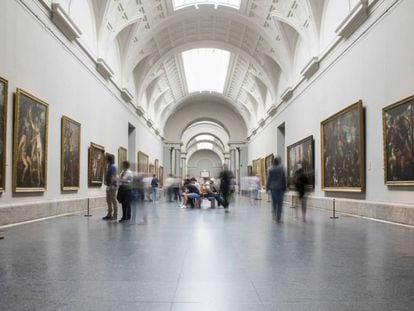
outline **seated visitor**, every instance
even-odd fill
[[[181,208],[185,208],[187,207],[188,199],[199,199],[200,197],[200,192],[199,187],[197,187],[196,179],[194,178],[192,178],[189,183],[188,182],[185,186],[185,192],[183,192],[183,204],[181,207]]]

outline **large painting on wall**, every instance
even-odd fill
[[[80,189],[80,151],[81,129],[81,124],[65,116],[63,116],[61,120],[61,187],[62,191],[72,191]]]
[[[267,174],[268,170],[272,165],[274,158],[274,154],[272,154],[268,155],[265,159],[265,169],[266,177],[267,179]]]
[[[16,89],[14,121],[13,176],[13,190],[16,192],[42,192],[46,190],[47,186],[47,156],[48,122],[48,104],[21,89]]]
[[[163,188],[164,177],[164,173],[163,166],[160,166],[159,169],[159,182],[160,188]]]
[[[362,100],[337,113],[321,123],[321,141],[322,183],[322,190],[327,191],[356,192],[361,192],[365,191],[365,161],[364,114]]]
[[[152,177],[155,173],[155,168],[154,164],[150,163],[152,164],[149,164],[149,175]]]
[[[159,160],[157,159],[156,158],[154,162],[155,164],[155,175],[158,177],[156,178],[160,178],[159,175]]]
[[[125,161],[127,161],[127,149],[123,147],[119,147],[118,150],[118,170],[120,171],[122,167],[122,163]]]
[[[148,174],[149,164],[149,159],[148,155],[140,151],[139,150],[137,157],[137,169],[139,173]]]
[[[390,185],[399,186],[414,185],[414,96],[408,98],[387,107],[383,108],[383,121],[384,159],[385,184]]]
[[[88,176],[89,186],[98,187],[102,186],[103,182],[105,168],[106,164],[105,153],[105,149],[104,147],[94,143],[91,143],[89,150]]]
[[[6,154],[6,149],[7,143],[6,145],[7,125],[7,110],[8,88],[8,81],[0,77],[0,135],[0,192],[3,192],[5,189],[5,176]]]
[[[266,184],[267,174],[266,169],[265,158],[261,158],[260,161],[260,178],[261,186],[262,188],[266,188]]]
[[[314,140],[312,135],[306,138],[287,147],[287,172],[288,186],[290,190],[295,190],[295,174],[298,169],[301,168],[308,179],[308,188],[314,189],[315,183],[315,177],[314,154]]]
[[[253,160],[253,176],[257,176],[258,174],[260,177],[260,159],[255,159],[257,160]]]

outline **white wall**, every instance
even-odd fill
[[[6,191],[1,195],[0,206],[29,202],[79,198],[104,195],[104,188],[97,189],[88,188],[87,179],[87,153],[90,142],[94,142],[106,147],[106,151],[117,154],[119,146],[128,147],[128,122],[136,127],[136,140],[137,150],[142,150],[150,156],[151,163],[156,157],[162,166],[162,143],[143,121],[133,114],[126,104],[120,99],[118,90],[110,83],[97,76],[93,62],[82,55],[79,48],[66,40],[50,22],[49,18],[32,1],[26,1],[40,18],[70,49],[68,49],[52,34],[17,0],[0,1],[0,24],[1,34],[0,57],[0,75],[9,81],[7,143]],[[40,98],[49,104],[48,190],[44,194],[24,195],[12,195],[12,129],[13,95],[17,87],[25,90]],[[82,124],[81,156],[81,189],[78,193],[62,194],[60,190],[60,125],[62,115],[69,116]],[[80,60],[75,55],[80,56]]]
[[[340,195],[345,197],[387,202],[414,203],[414,188],[389,188],[384,185],[382,126],[382,108],[404,98],[414,94],[414,20],[411,15],[414,10],[414,0],[401,0],[395,7],[385,14],[379,22],[374,24],[373,16],[347,41],[343,42],[332,55],[321,63],[321,67],[313,81],[295,91],[295,96],[283,111],[272,119],[249,143],[249,161],[276,151],[277,145],[276,139],[277,127],[285,121],[286,127],[286,147],[310,135],[315,137],[316,196],[325,196],[321,189],[320,136],[320,122],[345,107],[362,99],[364,104],[366,117],[366,163],[367,187],[366,194],[358,195]],[[386,11],[393,1],[384,1],[375,14]],[[358,35],[368,29],[367,33],[352,46]],[[344,54],[339,54],[348,47]]]

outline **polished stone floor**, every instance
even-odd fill
[[[278,225],[271,221],[269,204],[265,201],[253,207],[246,198],[238,197],[231,207],[231,213],[224,213],[223,209],[207,210],[182,210],[174,203],[161,203],[155,215],[150,213],[148,225],[133,225],[102,221],[105,210],[96,210],[91,218],[75,215],[4,229],[5,240],[0,240],[0,310],[210,310],[214,311],[299,310],[319,311],[328,310],[414,310],[414,229],[357,218],[342,216],[337,220],[331,220],[328,212],[314,209],[309,211],[306,224],[296,217],[292,208],[285,208],[285,223]]]

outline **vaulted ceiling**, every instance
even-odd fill
[[[189,103],[195,94],[189,94],[184,68],[182,53],[195,48],[213,48],[230,52],[230,61],[222,94],[201,93],[198,97],[202,96],[208,105],[210,95],[216,103],[220,97],[222,105],[231,107],[244,123],[246,138],[268,115],[270,110],[281,102],[285,91],[303,76],[303,70],[312,60],[316,60],[337,36],[336,29],[347,16],[359,5],[367,5],[376,0],[241,0],[239,8],[237,0],[176,0],[181,7],[174,7],[174,0],[59,0],[61,5],[82,31],[81,41],[97,59],[103,59],[112,75],[111,79],[131,96],[133,104],[142,112],[150,125],[164,136],[164,126],[183,103]]]

